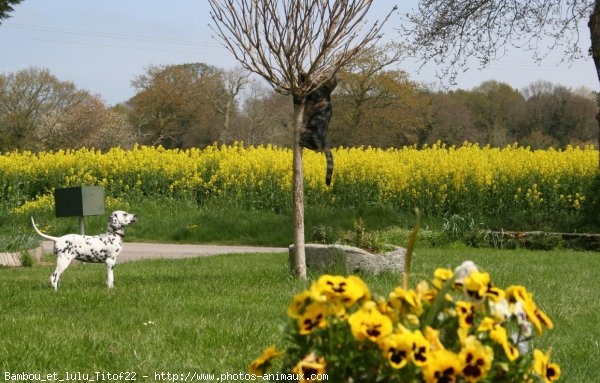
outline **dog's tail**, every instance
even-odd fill
[[[38,229],[34,221],[33,217],[31,217],[31,221],[34,229],[37,233],[40,236],[48,240],[50,240],[55,242],[59,239],[56,237],[50,236],[43,233]]]

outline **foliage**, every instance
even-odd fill
[[[551,146],[563,146],[578,140],[582,142],[592,142],[598,137],[598,129],[597,122],[594,117],[598,111],[597,100],[597,94],[584,90],[573,91],[567,88],[542,81],[538,81],[531,84],[521,92],[526,99],[526,109],[520,125],[519,140],[531,145],[535,148],[543,148]]]
[[[29,251],[25,251],[20,255],[21,265],[24,267],[32,267],[35,263],[35,258],[33,257]]]
[[[358,247],[373,253],[381,253],[384,249],[384,245],[378,236],[374,232],[367,231],[364,220],[359,217],[353,221],[353,229],[348,231],[340,230],[336,231],[333,227],[325,225],[317,225],[313,227],[312,240],[321,243],[327,244],[338,243]]]
[[[293,123],[292,102],[269,87],[251,81],[239,105],[237,101],[246,82],[247,72],[228,71],[200,63],[177,65],[151,66],[132,82],[138,93],[125,103],[109,109],[101,99],[75,87],[72,83],[61,81],[44,69],[33,68],[0,75],[0,149],[6,151],[17,149],[46,150],[73,149],[85,146],[105,150],[113,146],[130,147],[135,142],[152,145],[160,144],[167,148],[196,146],[203,147],[216,141],[229,143],[241,140],[250,145],[267,144],[290,147]],[[460,145],[466,140],[502,147],[516,141],[536,149],[596,143],[598,135],[595,117],[598,110],[596,93],[588,89],[571,89],[545,82],[535,82],[520,91],[498,81],[487,81],[472,89],[451,91],[428,89],[412,80],[405,71],[390,68],[405,51],[394,44],[367,49],[339,73],[340,83],[333,95],[334,110],[328,135],[329,142],[336,146],[370,145],[376,147],[397,147],[414,143],[420,145],[441,140],[446,143]]]
[[[14,10],[12,6],[13,5],[19,4],[22,0],[4,0],[0,1],[0,21],[11,16],[8,14]]]
[[[87,96],[74,105],[58,110],[45,113],[41,118],[37,127],[35,136],[39,141],[37,146],[50,150],[56,150],[68,148],[77,149],[84,147],[93,147],[100,150],[107,150],[113,147],[131,148],[138,138],[129,122],[125,113],[106,107],[103,101],[96,96]]]
[[[53,113],[59,113],[78,104],[89,97],[89,93],[77,89],[73,83],[61,81],[51,74],[48,70],[33,67],[14,73],[0,74],[0,150],[7,150],[15,148],[26,149],[33,149],[39,147],[34,139],[42,118]]]
[[[511,382],[536,381],[549,383],[560,379],[560,367],[550,361],[550,353],[531,347],[534,333],[541,336],[545,328],[552,329],[554,325],[547,315],[537,307],[532,294],[521,285],[511,285],[505,291],[492,285],[489,273],[481,271],[468,260],[454,270],[437,268],[430,283],[423,281],[414,289],[397,287],[386,297],[373,296],[364,281],[354,275],[350,277],[323,275],[308,290],[296,295],[288,308],[290,322],[285,331],[287,341],[285,353],[278,353],[273,346],[251,364],[250,373],[263,375],[277,357],[283,354],[282,370],[305,373],[305,382],[327,380],[339,382],[369,381],[446,383],[453,382]],[[308,378],[310,373],[328,378]]]
[[[449,77],[452,81],[461,70],[467,70],[472,59],[478,60],[481,66],[486,66],[493,60],[503,55],[510,46],[530,49],[536,59],[543,60],[547,53],[555,49],[562,50],[566,61],[584,57],[580,44],[580,24],[586,22],[589,29],[591,44],[589,53],[593,60],[599,80],[600,78],[600,2],[593,0],[574,1],[554,0],[544,0],[523,2],[506,0],[484,0],[475,2],[455,0],[420,0],[416,9],[406,17],[410,23],[402,28],[401,32],[410,42],[415,54],[423,64],[433,61],[442,65],[440,77]],[[600,139],[600,133],[596,137]]]
[[[0,252],[12,252],[24,250],[32,249],[39,246],[39,237],[35,235],[31,234],[25,234],[16,232],[13,230],[8,230],[0,235]]]
[[[306,152],[304,158],[306,173],[305,187],[308,206],[331,206],[339,208],[356,208],[372,206],[391,206],[398,210],[410,212],[417,206],[427,216],[459,215],[465,217],[478,211],[486,217],[502,217],[517,226],[517,218],[526,226],[544,230],[557,222],[574,225],[594,214],[598,191],[593,188],[598,167],[598,152],[594,149],[569,147],[564,150],[535,151],[513,145],[501,149],[468,144],[458,148],[438,144],[420,149],[409,147],[403,149],[339,148],[335,150],[336,166],[332,187],[326,187],[322,174],[324,157],[318,153]],[[278,212],[291,210],[291,154],[290,150],[273,147],[245,147],[235,146],[210,146],[205,149],[174,150],[137,146],[132,150],[112,149],[105,153],[87,149],[52,152],[11,152],[0,156],[0,200],[3,206],[14,208],[51,194],[55,188],[84,185],[99,185],[105,187],[106,195],[115,198],[138,196],[160,196],[195,200],[201,204],[217,202],[222,206],[267,210]],[[522,227],[509,227],[521,231]]]
[[[217,129],[223,126],[215,118],[216,113],[214,106],[216,94],[223,93],[225,86],[220,72],[217,68],[201,63],[157,66],[151,66],[146,69],[146,73],[137,77],[132,83],[139,92],[128,101],[130,118],[134,126],[138,128],[141,134],[141,144],[160,145],[170,148],[206,145],[215,141],[219,137]]]
[[[445,92],[435,92],[430,95],[433,112],[431,130],[425,140],[430,143],[440,139],[449,144],[459,144],[467,140],[488,144],[501,147],[516,141],[537,150],[552,147],[565,147],[569,144],[585,143],[590,144],[597,142],[598,133],[596,117],[598,110],[595,93],[585,89],[573,90],[547,82],[540,81],[532,83],[521,91],[512,88],[507,84],[494,81],[487,81],[470,90],[460,90]]]
[[[408,73],[397,69],[388,69],[392,64],[398,61],[403,53],[402,47],[395,44],[390,44],[365,50],[354,60],[340,71],[338,89],[334,95],[334,112],[328,136],[332,144],[345,146],[368,145],[379,147],[399,146],[423,142],[431,123],[431,95],[423,89],[422,85],[410,80]]]
[[[458,214],[445,214],[443,218],[442,232],[452,241],[460,241],[469,245],[474,246],[478,245],[481,241],[483,236],[481,233],[482,228],[480,224],[477,223],[470,213],[467,213],[465,217]]]

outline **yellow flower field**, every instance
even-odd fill
[[[416,207],[433,214],[476,211],[493,214],[518,210],[539,209],[552,213],[576,213],[590,209],[595,196],[590,195],[598,169],[598,151],[590,147],[582,148],[569,147],[563,150],[532,150],[515,145],[502,148],[483,147],[466,143],[460,147],[449,147],[439,144],[422,148],[410,147],[401,149],[339,148],[334,150],[334,174],[332,187],[325,186],[325,156],[311,151],[304,151],[306,193],[307,203],[312,205],[357,206],[382,204],[404,209]],[[290,150],[273,147],[214,146],[203,149],[169,150],[161,148],[138,146],[131,150],[113,149],[105,153],[89,149],[40,153],[13,152],[0,155],[0,193],[2,205],[13,208],[45,198],[56,188],[83,185],[102,185],[107,195],[116,198],[136,196],[170,196],[176,198],[196,198],[200,203],[216,199],[229,204],[262,209],[284,209],[291,205],[292,155]]]

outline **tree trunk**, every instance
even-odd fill
[[[220,134],[220,142],[225,145],[227,145],[229,140],[229,126],[230,114],[231,106],[234,98],[230,98],[226,104],[224,112],[224,119],[223,128]]]
[[[294,102],[294,134],[293,157],[293,193],[294,215],[294,272],[297,277],[302,280],[306,280],[307,277],[306,272],[305,247],[304,230],[304,186],[303,173],[302,148],[300,145],[300,139],[303,121],[304,106],[304,102],[298,103]]]
[[[596,1],[589,21],[588,26],[590,30],[591,42],[591,52],[594,62],[597,73],[598,80],[600,81],[600,2]],[[598,148],[600,151],[600,111],[596,116],[598,124],[599,133],[598,144]],[[597,101],[600,107],[600,95]]]

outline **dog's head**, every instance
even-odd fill
[[[115,211],[109,216],[108,223],[108,231],[115,233],[119,235],[124,236],[124,228],[129,225],[136,222],[137,218],[135,214],[131,214],[124,211]]]

